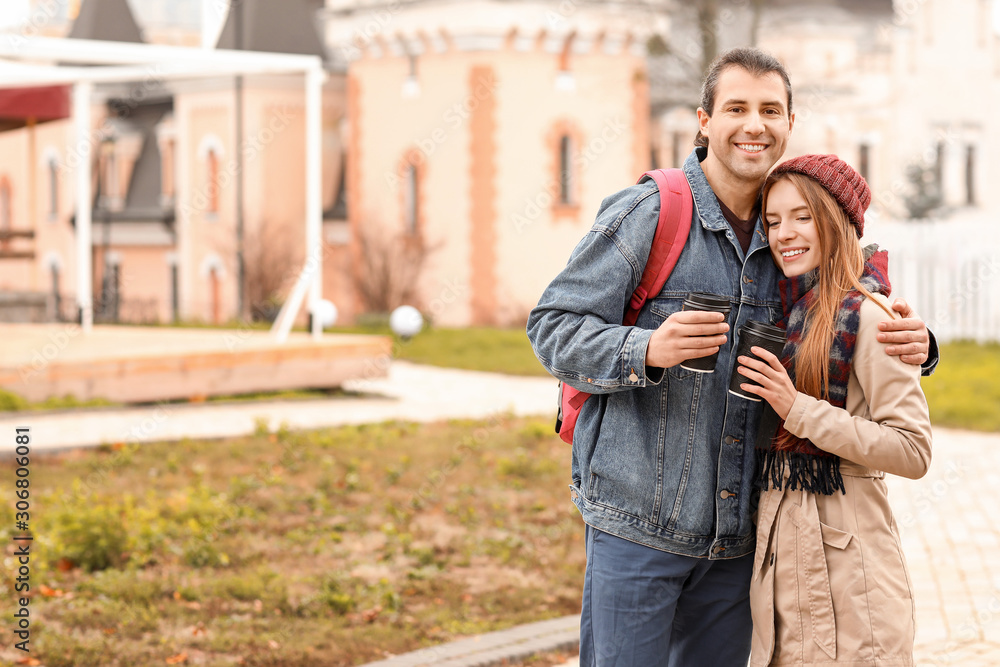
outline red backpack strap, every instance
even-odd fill
[[[623,320],[623,325],[634,326],[641,309],[649,297],[658,294],[678,261],[690,231],[693,209],[693,196],[682,169],[659,169],[645,172],[638,182],[642,182],[648,177],[656,181],[660,194],[660,210],[656,231],[642,277],[638,286],[633,292]]]

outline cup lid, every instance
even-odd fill
[[[744,332],[753,334],[767,338],[772,338],[784,341],[786,337],[786,331],[772,324],[759,321],[749,320],[744,324],[742,328]]]
[[[684,301],[690,305],[712,310],[723,310],[727,311],[731,310],[731,303],[729,298],[725,296],[710,293],[700,292],[690,292]]]

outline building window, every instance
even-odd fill
[[[58,215],[59,206],[58,191],[59,182],[58,179],[59,174],[58,167],[58,161],[54,158],[49,158],[47,165],[49,184],[49,215],[50,219],[55,219]]]
[[[163,144],[161,150],[161,169],[162,175],[161,190],[162,200],[166,202],[172,202],[175,194],[174,171],[174,165],[176,150],[176,141],[172,139],[167,139]]]
[[[171,311],[171,318],[174,323],[178,322],[180,318],[179,297],[179,278],[178,265],[173,262],[170,267]]]
[[[870,181],[870,146],[864,143],[859,146],[859,171],[861,175],[866,181]]]
[[[104,167],[102,177],[101,190],[104,207],[110,209],[118,208],[120,194],[115,143],[115,139],[108,137],[101,142],[101,150]]]
[[[196,189],[195,198],[195,205],[204,210],[207,218],[211,220],[220,211],[221,203],[221,190],[223,185],[220,181],[221,161],[225,156],[222,141],[215,135],[210,134],[202,137],[197,150],[197,157],[199,161],[204,160],[205,171],[202,175],[202,185]]]
[[[411,164],[407,166],[405,171],[404,200],[404,222],[406,233],[413,235],[418,234],[419,230],[418,175],[416,166]]]
[[[215,149],[209,149],[207,156],[207,193],[208,197],[207,210],[210,213],[218,213],[219,209],[219,156]]]
[[[563,135],[560,139],[559,148],[559,204],[569,205],[573,203],[572,188],[573,184],[572,163],[572,142],[571,137],[567,135]]]
[[[938,191],[943,193],[944,179],[944,164],[946,156],[945,147],[945,143],[942,141],[938,141],[935,148],[934,178]]]
[[[50,265],[51,287],[51,293],[53,301],[54,317],[55,321],[62,321],[62,308],[60,288],[60,271],[59,264],[53,260]]]
[[[408,76],[404,80],[402,88],[402,96],[405,98],[414,98],[420,96],[420,85],[417,72],[417,57],[413,55],[408,56],[409,66]]]
[[[971,206],[976,204],[975,181],[975,173],[976,153],[975,146],[969,144],[966,149],[966,171],[965,175],[966,193],[966,204]]]

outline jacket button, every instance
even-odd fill
[[[731,493],[727,490],[723,490],[720,494],[721,499],[727,499],[732,496],[733,498],[736,494]]]
[[[717,546],[712,549],[712,553],[717,555],[725,550],[725,547],[719,546]]]
[[[724,443],[727,445],[731,445],[735,443],[736,439],[732,436],[726,436],[724,439]]]
[[[749,277],[745,276],[743,279],[744,283],[749,284],[753,282],[753,280]]]
[[[633,372],[633,373],[630,374],[628,378],[630,382],[634,383],[638,382],[639,378],[637,374]]]

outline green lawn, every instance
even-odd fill
[[[941,362],[935,374],[921,381],[929,403],[933,422],[940,426],[987,431],[1000,431],[1000,345],[959,342],[941,346]],[[523,329],[472,328],[462,329],[436,328],[431,327],[408,341],[394,336],[393,357],[424,364],[522,375],[545,376],[546,372],[535,357]],[[103,401],[78,402],[69,397],[31,405],[0,389],[0,410],[37,410],[108,405]],[[330,392],[278,392],[274,394],[255,394],[248,399],[323,397]],[[335,328],[330,332],[392,335],[387,326]],[[241,397],[225,397],[218,400],[235,400]]]
[[[423,364],[522,375],[544,376],[548,374],[538,361],[532,351],[524,329],[505,329],[481,327],[459,329],[443,328],[428,328],[408,341],[394,336],[394,357]],[[330,332],[359,333],[368,333],[392,335],[388,327],[333,328]]]
[[[500,416],[490,420],[430,424],[388,423],[301,432],[260,430],[254,437],[110,447],[30,458],[32,654],[46,667],[124,667],[177,664],[302,667],[355,665],[464,636],[578,612],[585,560],[582,522],[569,500],[570,449],[552,433],[550,421]],[[0,614],[12,619],[16,567],[0,567]],[[0,504],[0,543],[13,545],[14,500]],[[0,648],[0,665],[11,665],[21,656],[9,642]],[[2,460],[0,472],[13,494],[14,462]]]
[[[1000,431],[1000,345],[957,342],[940,346],[941,361],[935,375],[922,379],[934,425],[982,431]],[[479,328],[466,329],[428,329],[409,341],[396,340],[395,357],[420,363],[524,375],[547,375],[535,357],[523,330]],[[388,330],[354,329],[351,331],[388,333]]]
[[[970,342],[959,342],[941,346],[941,361],[934,375],[922,379],[922,385],[929,404],[932,420],[935,425],[983,431],[1000,431],[1000,344],[982,345]]]

